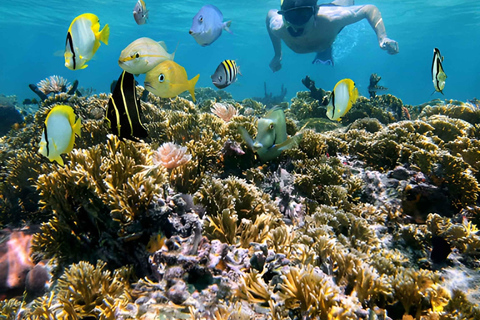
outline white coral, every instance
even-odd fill
[[[40,81],[37,85],[38,89],[47,95],[51,93],[59,93],[67,91],[66,89],[70,86],[70,83],[64,78],[60,76],[54,75]]]
[[[184,164],[191,160],[191,155],[187,153],[187,148],[178,145],[174,143],[165,143],[161,146],[154,152],[153,157],[153,162],[155,166],[161,165],[168,169],[172,169]]]
[[[214,103],[213,107],[211,108],[211,112],[226,122],[229,122],[234,116],[238,115],[238,111],[237,110],[233,105],[221,103]]]

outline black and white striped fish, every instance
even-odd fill
[[[211,77],[213,83],[217,88],[221,89],[225,88],[237,80],[237,74],[241,74],[239,68],[234,60],[223,60],[217,68],[215,72]]]
[[[434,86],[435,90],[432,94],[436,91],[437,91],[443,94],[443,90],[445,86],[445,81],[447,77],[444,71],[442,63],[444,58],[442,57],[438,48],[434,48],[434,54],[433,58],[431,71],[432,73],[432,79]]]
[[[116,83],[115,88],[108,102],[106,110],[106,121],[113,133],[122,139],[124,138],[136,141],[140,138],[146,138],[148,134],[140,119],[141,111],[140,102],[136,94],[136,84],[133,74],[123,71]]]

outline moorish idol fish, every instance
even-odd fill
[[[110,30],[108,24],[105,25],[103,29],[99,31],[100,28],[99,19],[95,14],[87,13],[78,16],[73,20],[68,30],[64,55],[66,68],[73,70],[83,69],[87,67],[86,63],[92,58],[100,46],[100,41],[108,45],[108,41]]]
[[[356,101],[359,95],[358,89],[355,87],[355,83],[350,79],[343,79],[338,82],[335,86],[332,92],[329,104],[328,104],[326,113],[327,117],[331,120],[335,120],[340,121],[343,116],[349,111],[352,106]]]
[[[140,102],[136,95],[135,80],[133,75],[125,71],[123,71],[116,84],[113,93],[108,102],[106,110],[106,116],[107,124],[114,134],[122,139],[124,138],[136,141],[140,138],[146,138],[148,134],[140,119],[141,109]]]
[[[181,93],[188,90],[192,97],[192,99],[195,103],[195,94],[194,89],[200,75],[199,74],[192,79],[188,80],[187,74],[185,68],[171,60],[165,60],[158,65],[146,74],[144,85],[147,90],[162,98],[171,98],[175,97]]]
[[[237,74],[241,74],[237,65],[234,60],[223,60],[217,68],[215,72],[211,77],[213,83],[217,88],[222,89],[228,86],[237,80]]]
[[[81,122],[80,118],[76,118],[75,114],[71,106],[65,105],[57,105],[49,112],[45,121],[39,149],[39,153],[47,157],[51,162],[55,161],[63,166],[64,164],[63,160],[60,155],[69,153],[73,148],[76,135],[81,136]]]
[[[284,111],[279,107],[274,107],[266,113],[264,118],[259,119],[257,125],[257,135],[254,141],[244,127],[239,127],[240,132],[242,137],[249,147],[255,152],[256,152],[262,161],[272,160],[280,155],[282,151],[289,149],[297,144],[298,140],[301,136],[301,133],[289,138],[288,138],[286,130],[286,121]]]
[[[443,67],[442,63],[444,59],[443,55],[442,57],[438,48],[434,48],[434,53],[431,70],[432,74],[432,79],[434,86],[435,90],[432,94],[436,91],[437,91],[443,94],[443,90],[445,86],[445,81],[447,77],[443,69]]]

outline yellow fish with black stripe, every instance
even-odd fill
[[[332,92],[329,104],[328,103],[326,115],[330,120],[334,120],[341,121],[341,117],[343,117],[351,108],[358,98],[359,94],[358,90],[355,86],[355,83],[350,79],[343,79],[338,82],[335,86]]]
[[[65,65],[68,69],[73,70],[83,69],[88,66],[86,63],[91,60],[100,46],[100,41],[108,45],[108,40],[110,32],[108,24],[107,23],[101,31],[100,30],[99,18],[94,14],[86,13],[76,17],[72,22],[68,30],[64,55],[65,61]]]
[[[237,74],[241,74],[239,68],[234,60],[223,60],[219,65],[214,73],[211,77],[213,83],[217,88],[221,89],[225,88],[237,80]]]
[[[64,164],[63,160],[60,155],[69,153],[73,148],[76,135],[81,136],[81,122],[80,118],[76,118],[73,108],[67,105],[57,105],[49,112],[45,121],[39,149],[39,153],[45,156],[51,161],[55,161],[63,166]]]
[[[138,138],[146,138],[148,135],[147,131],[141,121],[141,105],[136,93],[136,86],[133,74],[123,71],[120,76],[117,82],[114,90],[108,102],[106,110],[106,119],[108,127],[121,139],[125,138],[131,140],[138,141]]]

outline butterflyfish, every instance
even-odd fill
[[[49,112],[45,121],[42,136],[39,147],[39,153],[45,156],[51,161],[55,161],[63,166],[64,164],[61,154],[68,154],[73,148],[75,141],[75,136],[81,136],[81,119],[76,117],[72,107],[65,105],[57,105]]]
[[[135,20],[138,25],[142,25],[146,23],[149,16],[149,10],[147,10],[145,2],[142,0],[138,0],[133,10],[133,15]]]
[[[107,105],[105,118],[107,122],[107,126],[111,129],[113,133],[122,139],[124,138],[136,141],[140,138],[146,138],[148,135],[147,131],[141,121],[141,105],[136,93],[136,86],[134,76],[130,73],[123,71],[117,81],[111,97],[110,98]]]
[[[231,24],[231,21],[223,22],[223,14],[216,6],[212,5],[204,5],[194,17],[192,24],[188,34],[192,35],[196,42],[202,46],[207,46],[211,44],[221,36],[223,30],[232,33],[229,28]]]
[[[199,74],[193,78],[189,80],[188,79],[186,71],[183,67],[171,60],[165,60],[158,65],[146,74],[144,85],[147,90],[162,98],[170,98],[175,97],[181,93],[188,90],[190,93],[194,102],[196,101],[194,89],[200,75]]]
[[[340,121],[343,116],[349,111],[358,98],[359,94],[358,90],[355,86],[355,83],[350,79],[343,79],[338,82],[333,89],[329,103],[327,106],[327,110],[326,115],[331,120],[335,120]]]
[[[86,13],[76,17],[72,22],[68,30],[64,55],[66,67],[72,70],[84,69],[89,65],[85,64],[93,57],[100,46],[100,41],[108,45],[108,40],[110,32],[108,24],[105,25],[103,29],[99,31],[100,28],[99,19],[96,15],[90,13]]]
[[[213,83],[217,88],[221,89],[225,88],[237,80],[237,74],[241,74],[237,65],[234,60],[225,60],[220,63],[215,72],[211,77]]]
[[[243,139],[252,150],[258,154],[259,158],[263,161],[271,160],[279,156],[282,151],[289,149],[296,145],[301,136],[301,133],[289,138],[287,135],[285,114],[280,107],[274,107],[265,114],[264,118],[259,119],[257,125],[257,135],[254,141],[244,127],[239,127],[240,132]]]
[[[118,62],[121,68],[126,71],[135,75],[146,73],[165,60],[174,60],[175,53],[168,54],[166,44],[162,41],[158,42],[146,37],[142,37],[129,44],[121,53]]]
[[[438,48],[434,48],[434,52],[431,70],[432,74],[432,79],[434,86],[435,90],[432,94],[436,91],[437,91],[443,94],[443,90],[445,86],[445,81],[447,77],[444,71],[442,63],[444,59],[443,55],[442,57]]]

